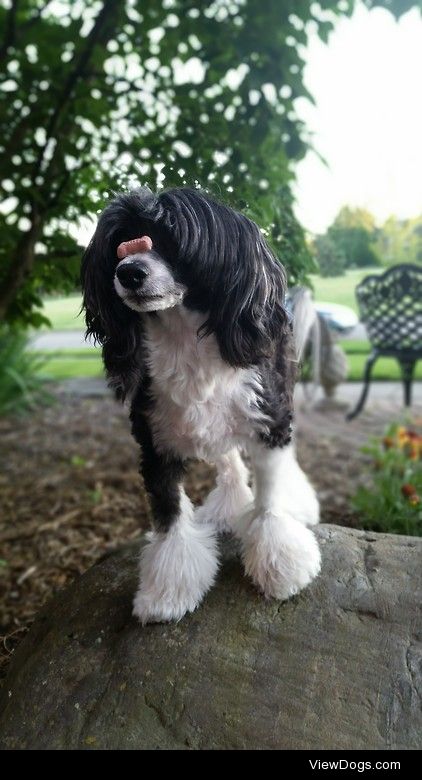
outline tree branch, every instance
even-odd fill
[[[81,78],[85,75],[85,71],[93,52],[95,46],[101,42],[105,29],[107,21],[113,12],[121,7],[121,0],[105,0],[100,12],[91,31],[87,37],[85,46],[76,59],[75,66],[66,80],[62,90],[58,97],[55,109],[51,117],[46,130],[46,141],[39,154],[33,176],[34,181],[40,170],[49,140],[54,137],[61,118],[66,107],[73,98],[74,94],[74,90]]]
[[[72,176],[72,174],[77,173],[86,168],[89,167],[90,163],[87,160],[71,170],[65,170],[64,174],[62,177],[61,181],[58,185],[56,190],[52,192],[50,199],[47,200],[46,205],[46,209],[49,210],[53,205],[57,205],[57,203],[60,197],[65,190]],[[48,185],[48,182],[45,183]]]
[[[22,284],[26,275],[32,268],[35,258],[35,245],[41,234],[43,225],[43,218],[38,212],[33,211],[31,218],[31,227],[27,232],[23,234],[11,259],[10,266],[0,287],[0,321],[6,318],[7,312]]]
[[[34,126],[34,122],[32,113],[31,111],[28,115],[20,120],[13,129],[9,138],[5,145],[4,152],[2,152],[2,158],[7,161],[21,148],[22,140],[27,129]]]
[[[8,50],[15,43],[16,27],[16,18],[19,0],[12,0],[12,4],[7,17],[3,41],[0,47],[0,63],[6,59]]]

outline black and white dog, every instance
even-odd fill
[[[286,284],[285,273],[270,251],[258,227],[247,218],[197,190],[180,188],[155,194],[145,187],[116,197],[104,211],[83,260],[82,273],[87,330],[102,346],[107,376],[119,399],[129,400],[133,435],[142,447],[141,470],[152,507],[154,527],[141,554],[139,588],[134,601],[134,614],[143,622],[176,620],[196,608],[214,581],[218,567],[216,533],[231,530],[240,540],[245,570],[265,596],[285,600],[309,584],[320,570],[320,553],[314,536],[308,528],[319,521],[319,505],[314,491],[297,462],[292,441],[293,397],[297,358],[284,303]],[[183,488],[184,465],[189,458],[202,458],[217,465],[216,485],[201,507],[194,509]],[[248,484],[248,473],[238,451],[248,453],[253,471],[253,491]]]

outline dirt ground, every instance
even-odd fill
[[[138,537],[140,530],[148,525],[148,509],[145,494],[138,473],[138,449],[130,435],[126,411],[117,405],[111,397],[84,398],[65,395],[56,391],[56,403],[24,417],[0,420],[1,449],[5,456],[0,475],[0,674],[43,603],[106,553],[122,543]],[[365,478],[365,457],[359,450],[371,434],[382,433],[386,423],[386,409],[363,414],[351,424],[344,423],[344,411],[338,410],[321,412],[297,409],[297,435],[299,460],[317,488],[321,500],[323,521],[358,527],[359,519],[350,507],[350,497],[359,481]],[[214,479],[213,469],[201,462],[190,465],[186,485],[187,491],[196,504],[206,495]]]

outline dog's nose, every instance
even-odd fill
[[[116,273],[118,279],[124,288],[133,290],[141,287],[145,279],[149,275],[149,271],[145,265],[133,262],[127,262],[129,263],[124,263],[118,266]]]

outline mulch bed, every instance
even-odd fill
[[[111,397],[95,398],[72,397],[57,392],[55,404],[24,417],[0,419],[0,437],[6,457],[0,477],[1,514],[0,533],[0,674],[43,603],[102,556],[121,544],[137,537],[150,520],[145,493],[138,474],[138,448],[130,436],[127,411],[118,406]],[[359,520],[350,507],[350,495],[365,472],[365,458],[360,451],[360,446],[371,432],[378,433],[383,429],[385,417],[365,414],[350,427],[345,424],[343,411],[321,412],[298,411],[298,443],[299,459],[320,493],[323,521],[356,526]],[[214,482],[214,469],[201,462],[190,465],[186,485],[187,492],[195,503],[204,497]]]

